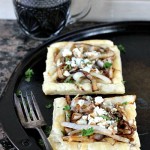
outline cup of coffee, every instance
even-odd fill
[[[86,16],[89,12],[91,8],[90,1],[92,0],[85,0],[85,8],[82,9],[84,10],[75,15],[71,16],[70,11],[71,6],[72,4],[72,0],[13,0],[13,2],[18,22],[21,28],[26,34],[35,39],[44,40],[50,39],[51,38],[59,33],[64,27],[70,23],[76,22],[77,20],[82,18]]]

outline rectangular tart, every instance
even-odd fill
[[[125,95],[127,96],[122,96],[106,98],[103,98],[99,96],[94,97],[88,96],[77,96],[72,99],[68,96],[54,99],[53,122],[52,129],[50,135],[48,139],[52,146],[54,150],[140,150],[140,141],[138,136],[135,117],[136,117],[136,107],[135,103],[136,95]]]
[[[125,88],[123,83],[122,70],[120,52],[117,47],[113,43],[112,41],[106,40],[86,40],[88,41],[70,42],[61,42],[52,44],[48,49],[46,64],[46,70],[44,73],[43,92],[47,95],[52,95],[56,94],[63,95],[70,94],[68,95],[85,94],[125,94]]]

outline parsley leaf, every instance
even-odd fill
[[[122,79],[122,83],[125,84],[127,82],[123,80]]]
[[[52,127],[47,125],[45,129],[44,128],[44,132],[48,137],[50,133],[50,132],[52,128]]]
[[[129,103],[127,102],[123,102],[122,105],[127,105]]]
[[[106,69],[106,68],[110,68],[112,65],[113,64],[109,62],[105,62],[103,67]]]
[[[64,83],[74,83],[74,81],[72,77],[73,76],[71,76],[67,77],[64,81]]]
[[[71,70],[72,69],[71,65],[66,65],[64,68],[64,70]]]
[[[45,106],[48,110],[49,109],[52,107],[52,104],[50,103]]]
[[[44,143],[42,139],[38,139],[40,140],[38,142],[40,146],[44,148]]]
[[[33,70],[29,68],[30,69],[26,70],[25,75],[25,81],[30,82],[32,77],[34,74]]]
[[[116,117],[116,121],[119,122],[120,120],[120,118],[118,117]]]
[[[120,51],[121,52],[125,53],[126,52],[125,47],[121,44],[120,44],[117,46]]]
[[[65,57],[65,62],[69,61],[69,58],[67,57]]]
[[[84,129],[81,131],[83,137],[84,136],[89,136],[93,134],[94,132],[94,130],[92,126],[91,128],[87,129],[88,130]]]
[[[21,94],[21,90],[17,90],[16,92],[16,96],[20,96]]]
[[[108,116],[106,115],[102,115],[98,117],[102,117],[104,119],[108,120],[112,119]]]
[[[71,116],[70,112],[68,115],[67,113],[67,118],[70,118]]]
[[[68,105],[67,105],[62,109],[65,110],[70,110],[72,108]]]

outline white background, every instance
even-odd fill
[[[92,2],[92,9],[90,13],[84,20],[97,21],[113,21],[132,20],[150,20],[150,0],[91,0]],[[15,16],[13,7],[12,0],[0,0],[0,19],[15,19]],[[88,0],[73,0],[73,3],[75,3],[73,8],[73,12],[79,12],[86,4]]]

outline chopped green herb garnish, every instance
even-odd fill
[[[92,62],[90,61],[85,64],[92,64]]]
[[[125,53],[126,52],[125,47],[121,44],[120,44],[117,46],[120,51],[121,52]]]
[[[71,76],[67,77],[64,81],[64,83],[74,83],[74,81],[72,77],[73,76]]]
[[[127,102],[123,102],[122,105],[127,105],[129,103]]]
[[[30,82],[32,77],[34,74],[33,70],[29,68],[30,69],[26,70],[25,75],[25,81]]]
[[[110,68],[112,65],[113,64],[109,62],[105,62],[103,67],[106,69],[106,68]]]
[[[20,96],[21,94],[21,90],[17,90],[16,92],[16,96]]]
[[[45,106],[48,110],[49,109],[52,107],[52,104],[50,103]]]
[[[64,70],[71,70],[72,69],[71,65],[66,65],[64,68]]]
[[[70,110],[72,108],[68,105],[67,105],[62,109],[65,110]]]
[[[67,114],[67,117],[70,118],[71,114]]]
[[[41,147],[44,147],[44,143],[42,139],[38,139],[40,140],[38,142]]]
[[[122,79],[122,83],[125,84],[127,82],[123,80]]]
[[[61,131],[63,135],[65,135],[65,131]]]
[[[94,131],[93,127],[92,127],[88,129],[83,129],[81,132],[83,137],[84,136],[89,136],[93,134],[94,132]]]
[[[67,57],[65,57],[65,62],[69,61],[69,58]]]
[[[102,115],[98,117],[102,117],[104,119],[108,120],[112,119],[108,116],[106,115]]]
[[[45,130],[44,131],[44,132],[48,137],[52,128],[51,126],[46,126]]]
[[[119,122],[120,118],[119,120],[119,117],[116,117],[116,121]]]

